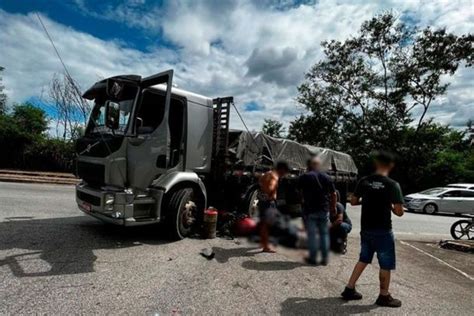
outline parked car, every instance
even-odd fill
[[[470,183],[455,183],[453,184],[448,184],[447,187],[454,188],[461,188],[465,189],[474,190],[474,184]]]
[[[458,214],[474,214],[474,190],[462,189],[454,187],[437,187],[413,194],[407,195],[405,198],[405,207],[409,210],[418,212],[422,212],[430,214],[434,214],[438,212]]]

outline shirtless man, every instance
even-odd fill
[[[285,162],[278,162],[274,168],[262,175],[259,181],[260,188],[258,195],[259,202],[258,203],[260,218],[260,239],[263,250],[261,251],[271,253],[276,252],[269,246],[269,233],[271,224],[273,224],[277,213],[276,204],[278,184],[280,178],[286,175],[289,171],[289,165]]]

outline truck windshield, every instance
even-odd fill
[[[91,133],[112,133],[111,129],[105,125],[105,110],[106,100],[96,99],[94,107],[91,114],[88,132]],[[112,132],[119,134],[124,134],[126,130],[131,113],[134,99],[128,99],[126,100],[118,101],[119,107],[120,111],[119,116],[119,128]]]

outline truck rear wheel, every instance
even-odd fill
[[[175,240],[186,238],[192,234],[198,226],[201,218],[200,213],[202,213],[199,201],[196,198],[193,189],[189,188],[184,188],[172,192],[168,201],[167,208],[167,212],[165,220],[165,224],[171,238]]]

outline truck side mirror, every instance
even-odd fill
[[[115,130],[119,128],[120,111],[120,105],[117,103],[111,101],[107,101],[106,103],[105,112],[105,125],[109,128],[113,130]]]

